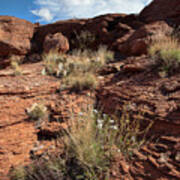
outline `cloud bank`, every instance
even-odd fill
[[[151,2],[153,0],[34,0],[34,2],[37,8],[30,11],[39,18],[38,21],[45,22],[50,22],[55,21],[61,19],[67,19],[76,17],[77,18],[87,18],[96,16],[101,14],[112,13],[139,13],[141,9],[142,10],[144,6]]]

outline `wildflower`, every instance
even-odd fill
[[[117,130],[118,130],[118,127],[114,125],[114,126],[109,127],[112,129]]]
[[[102,129],[103,125],[102,123],[98,123],[97,125],[98,129]]]
[[[82,116],[83,116],[83,112],[79,112],[79,115]]]
[[[114,123],[114,120],[112,119],[111,118],[109,122],[111,123]]]
[[[101,119],[97,119],[97,125],[98,129],[102,129],[103,125],[103,120]]]
[[[93,113],[97,114],[99,112],[95,109],[93,109]]]

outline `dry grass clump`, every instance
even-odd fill
[[[105,46],[101,46],[98,50],[99,51],[94,52],[89,50],[76,50],[71,53],[71,55],[66,55],[60,54],[56,51],[52,51],[48,54],[44,54],[43,57],[45,63],[45,67],[42,72],[44,74],[53,75],[57,77],[63,78],[63,87],[67,86],[68,88],[73,89],[77,91],[87,89],[94,89],[96,88],[98,84],[97,77],[96,77],[99,70],[107,63],[111,60],[112,60],[114,55],[110,50],[109,52]]]
[[[160,70],[166,72],[167,74],[171,74],[179,70],[180,64],[180,44],[178,40],[174,37],[172,36],[158,35],[153,41],[149,48],[149,55],[155,60],[156,64],[158,64],[160,68]]]
[[[98,180],[98,177],[104,174],[107,179],[110,168],[114,154],[123,154],[127,159],[131,158],[135,149],[140,149],[141,145],[145,143],[145,137],[150,128],[152,124],[150,124],[143,130],[140,129],[141,119],[131,120],[128,112],[124,110],[119,118],[118,116],[111,117],[106,114],[103,114],[97,110],[90,106],[88,106],[86,110],[82,111],[78,116],[73,116],[69,121],[69,125],[67,131],[67,135],[64,139],[66,150],[69,153],[68,156],[75,158],[77,162],[79,162],[85,171],[89,178],[96,177]]]
[[[124,155],[127,159],[131,158],[134,150],[139,148],[145,141],[145,136],[151,126],[151,124],[143,130],[140,130],[140,119],[132,121],[128,112],[124,110],[120,116],[111,117],[106,114],[103,114],[99,111],[95,109],[91,106],[88,106],[78,114],[73,114],[68,121],[68,127],[64,131],[64,136],[61,136],[61,140],[64,144],[64,154],[63,154],[55,159],[50,158],[50,160],[48,161],[43,160],[41,164],[36,161],[31,165],[25,168],[21,169],[14,169],[10,174],[11,180],[41,180],[52,179],[56,180],[65,179],[78,179],[82,180],[87,179],[110,179],[110,172],[111,164],[113,161],[114,155]],[[140,135],[143,137],[140,140]]]
[[[99,58],[103,65],[104,64],[108,63],[113,60],[114,60],[114,53],[112,51],[108,50],[106,46],[102,45],[98,48],[98,49],[96,53],[96,57]]]
[[[175,27],[171,34],[174,38],[175,37],[180,43],[180,26],[176,26],[178,27]]]
[[[22,75],[22,70],[19,65],[20,65],[21,59],[20,61],[20,57],[14,55],[10,57],[11,63],[11,68],[13,69],[14,73],[15,76]]]
[[[114,53],[108,50],[106,46],[100,46],[97,51],[85,50],[75,50],[71,53],[71,57],[74,63],[75,64],[80,65],[80,69],[83,71],[91,71],[96,72],[106,64],[114,59]]]
[[[63,176],[65,171],[64,169],[65,165],[64,166],[64,161],[58,157],[54,158],[55,157],[51,157],[49,161],[43,160],[39,160],[41,161],[35,160],[31,165],[24,167],[20,166],[14,169],[11,169],[9,173],[9,176],[11,180],[63,180]]]
[[[97,111],[92,109],[91,107],[87,107],[86,111],[82,111],[79,115],[72,117],[69,121],[69,125],[67,131],[67,135],[64,139],[65,147],[69,157],[76,159],[84,170],[84,178],[95,178],[95,176],[98,180],[97,174],[106,170],[106,168],[110,166],[110,158],[105,149],[105,136],[103,136],[103,132],[98,128],[97,124],[98,116],[99,116]],[[96,173],[95,171],[96,168]]]
[[[71,39],[71,43],[73,47],[74,46],[77,49],[81,50],[85,50],[91,48],[93,43],[94,43],[96,39],[95,40],[95,35],[88,31],[82,31],[78,34],[76,31],[75,34],[75,39],[74,37],[72,41]]]
[[[30,120],[39,120],[45,116],[47,114],[47,110],[46,106],[45,106],[42,104],[40,104],[34,103],[31,107],[26,109],[26,112],[29,117]]]
[[[78,92],[84,90],[92,90],[96,89],[96,88],[98,85],[97,77],[92,73],[87,72],[87,73],[72,74],[66,78],[65,77],[63,83],[72,90]]]
[[[67,66],[67,59],[66,59],[67,57],[63,54],[61,54],[54,50],[55,51],[51,51],[48,53],[43,54],[43,60],[45,64],[45,67],[42,72],[44,74],[53,75],[57,77],[64,76],[68,73],[68,71],[67,73],[68,68],[64,66]]]

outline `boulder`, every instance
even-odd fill
[[[148,49],[148,47],[152,40],[159,35],[163,35],[170,34],[172,31],[172,27],[169,26],[166,22],[162,21],[157,21],[143,26],[130,35],[128,39],[123,43],[122,44],[121,40],[118,47],[118,43],[116,44],[117,48],[117,50],[126,55],[139,55],[146,54]]]
[[[45,39],[43,45],[43,49],[45,53],[47,53],[52,50],[57,50],[59,52],[64,53],[68,51],[69,49],[69,44],[68,40],[63,34],[59,32],[60,33],[50,34],[45,37]]]
[[[178,0],[154,0],[152,3],[143,9],[139,16],[140,20],[145,21],[143,22],[149,23],[155,21],[164,20],[169,24],[174,25],[172,24],[180,25],[180,1]]]
[[[61,33],[66,37],[67,37],[69,41],[73,38],[74,37],[72,37],[74,33],[72,32],[80,30],[84,21],[82,20],[65,20],[63,21],[59,21],[55,23],[45,25],[41,26],[36,26],[34,36],[32,42],[33,46],[32,51],[35,53],[40,53],[44,51],[43,46],[46,36],[48,36],[50,34],[55,34],[60,32]]]
[[[33,36],[34,30],[34,25],[31,23],[25,20],[20,19],[15,17],[7,16],[0,16],[0,55],[1,57],[10,55],[14,54],[19,55],[24,55],[28,53],[30,51],[31,47],[31,40]]]

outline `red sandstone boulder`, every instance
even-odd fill
[[[84,20],[66,20],[64,21],[59,21],[55,23],[51,24],[49,24],[41,26],[37,26],[35,29],[34,37],[32,42],[33,44],[33,52],[39,53],[43,51],[43,46],[46,36],[50,34],[55,34],[60,32],[61,33],[66,37],[68,38],[68,40],[72,39],[73,33],[75,31],[77,31],[83,27],[81,26],[85,23]]]
[[[143,10],[140,14],[140,16],[139,16],[141,20],[146,22],[147,23],[154,21],[164,20],[168,22],[168,23],[172,25],[175,24],[180,25],[180,0],[154,0],[150,5],[143,9]]]
[[[159,21],[157,22],[151,23],[143,26],[137,30],[133,33],[129,37],[124,43],[119,43],[119,47],[118,45],[118,41],[116,45],[117,46],[117,50],[126,55],[139,55],[146,54],[147,52],[148,47],[154,37],[158,35],[164,35],[169,34],[172,32],[172,28],[165,22],[163,21]]]
[[[31,23],[25,20],[20,19],[15,17],[5,16],[0,16],[0,56],[5,56],[13,54],[20,55],[24,55],[28,53],[30,51],[31,47],[31,40],[33,36],[34,30],[34,25]]]
[[[43,44],[43,48],[44,52],[48,53],[49,51],[54,50],[58,50],[56,51],[64,53],[67,52],[69,49],[69,44],[68,40],[63,34],[59,32],[60,33],[52,34],[47,35],[45,39]]]

